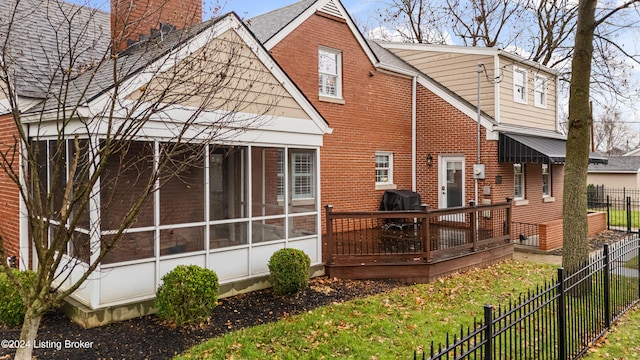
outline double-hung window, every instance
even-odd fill
[[[375,179],[376,185],[388,185],[393,184],[393,153],[389,152],[376,152],[375,157]]]
[[[292,150],[289,153],[290,161],[289,166],[291,198],[295,200],[300,199],[310,199],[315,198],[315,155],[314,151]],[[284,179],[285,175],[285,152],[283,148],[278,151],[277,174],[277,182],[278,200],[283,200],[285,191]]]
[[[546,87],[546,83],[547,79],[540,75],[535,75],[535,80],[534,99],[535,97],[534,105],[537,107],[546,108],[547,99]]]
[[[292,199],[305,199],[314,198],[314,176],[315,172],[314,159],[314,152],[293,152],[291,155],[292,162],[291,160],[292,167],[291,171],[292,175]]]
[[[327,48],[320,47],[318,53],[319,90],[319,95],[321,96],[335,98],[342,98],[342,55],[339,51]]]
[[[514,199],[519,200],[524,199],[525,196],[524,191],[525,187],[524,178],[524,164],[516,163],[514,166]]]
[[[551,195],[551,182],[550,165],[548,164],[544,164],[543,162],[542,167],[542,193],[543,197],[550,197]]]
[[[520,103],[527,103],[527,71],[523,69],[515,67],[513,75],[514,77],[514,101]]]

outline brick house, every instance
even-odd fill
[[[446,54],[427,47],[366,41],[339,0],[304,0],[241,23],[234,14],[200,24],[198,17],[185,16],[157,20],[189,25],[193,35],[179,41],[170,36],[150,39],[163,50],[194,46],[200,49],[208,43],[197,36],[207,32],[212,40],[231,36],[252,51],[245,53],[257,74],[268,75],[273,91],[287,95],[274,108],[273,121],[215,144],[202,164],[187,174],[193,185],[170,181],[154,198],[154,203],[99,268],[107,274],[76,292],[73,297],[93,310],[152,299],[161,276],[179,264],[197,264],[214,269],[220,276],[222,296],[263,287],[268,257],[281,247],[297,247],[310,254],[314,267],[322,273],[322,206],[330,204],[340,211],[377,210],[385,190],[411,190],[421,194],[422,202],[438,208],[465,206],[471,199],[484,203],[502,202],[507,197],[515,197],[514,221],[537,223],[561,218],[564,138],[557,128],[556,73],[495,49],[472,50],[447,47],[458,59],[465,50],[473,53],[464,64],[450,72],[461,76],[450,79],[438,68],[436,59],[421,60],[424,56]],[[0,225],[5,239],[5,253],[20,257],[20,266],[26,268],[33,259],[24,214],[17,190],[1,180],[3,215]],[[496,68],[505,76],[502,82],[482,86],[481,111],[475,105],[477,62],[482,61],[491,77]],[[106,33],[124,34],[108,16],[98,12],[96,28],[109,29]],[[104,216],[106,230],[86,242],[98,246],[110,233],[107,225],[119,218]],[[3,139],[10,142],[13,122],[10,114],[3,114]],[[47,98],[47,92],[19,94],[22,101]],[[49,149],[51,138],[37,132],[30,137]],[[153,62],[132,63],[132,79]],[[121,53],[123,57],[145,53],[145,48],[133,46]],[[144,140],[157,147],[163,136],[152,131]],[[91,261],[91,253],[74,253],[70,248],[70,255]],[[255,102],[247,100],[242,109],[250,113]],[[102,85],[95,94],[106,94],[109,86]],[[123,95],[127,101],[136,99],[135,92]],[[130,32],[134,42],[141,33],[135,29]],[[34,119],[39,118],[37,108],[29,108]],[[137,89],[148,89],[140,77]],[[170,116],[185,116],[185,112],[175,111]],[[97,41],[105,52],[109,45]],[[27,81],[22,89],[33,90]],[[141,145],[140,151],[155,151]],[[116,188],[103,189],[111,195]],[[95,142],[104,134],[95,133]]]
[[[29,155],[33,169],[20,168],[25,174],[36,170],[43,183],[24,185],[32,199],[51,199],[53,209],[62,205],[66,184],[86,181],[101,161],[97,151],[113,136],[107,124],[132,124],[125,136],[132,139],[125,152],[106,158],[105,170],[93,187],[86,212],[63,223],[55,212],[46,217],[48,242],[71,228],[73,240],[54,256],[61,256],[61,270],[53,284],[64,290],[89,264],[98,263],[96,273],[70,297],[89,310],[108,309],[131,303],[150,302],[163,275],[179,264],[195,264],[216,270],[221,284],[221,296],[265,285],[255,279],[268,275],[267,263],[272,253],[285,247],[300,248],[311,257],[313,268],[321,274],[319,155],[324,135],[331,132],[329,125],[234,13],[204,22],[197,21],[183,29],[171,28],[145,40],[132,31],[130,46],[112,57],[108,38],[97,37],[72,49],[78,53],[95,48],[86,58],[76,58],[79,67],[102,61],[102,65],[66,79],[47,72],[59,65],[55,50],[65,48],[54,38],[65,33],[42,32],[41,47],[9,47],[6,54],[17,56],[10,79],[15,86],[17,107],[32,150]],[[28,217],[34,215],[13,184],[1,173],[3,213],[0,223],[6,256],[15,256],[19,268],[37,267],[39,258],[30,245]],[[125,31],[109,28],[109,15],[63,2],[55,9],[38,9],[36,1],[23,1],[16,10],[4,4],[6,12],[29,13],[30,22],[15,27],[11,39],[28,38],[36,23],[65,24],[66,14],[85,13],[70,25],[120,34]],[[157,187],[115,246],[109,240],[125,220],[125,214],[149,183],[144,181],[158,169],[168,148],[182,146],[174,167],[163,167],[154,183]],[[14,120],[4,90],[2,122],[2,151],[6,154],[21,147]],[[125,310],[87,319],[85,325],[90,326],[141,314]],[[63,90],[37,87],[48,79],[57,79]],[[185,163],[192,143],[199,143],[197,156]],[[100,262],[97,249],[113,247]],[[75,108],[74,116],[61,115],[68,104]],[[79,153],[78,170],[72,173],[71,160]],[[77,41],[90,39],[79,32],[71,32]],[[134,121],[140,117],[148,119],[138,127]],[[15,162],[26,154],[14,154]],[[159,23],[173,19],[160,16]],[[144,313],[149,306],[135,307]]]
[[[408,189],[420,193],[423,202],[435,208],[465,206],[471,201],[483,204],[501,202],[507,197],[514,197],[514,223],[534,224],[561,219],[565,138],[559,130],[557,92],[558,74],[553,70],[504,51],[493,49],[366,41],[339,0],[304,0],[248,20],[249,27],[334,128],[333,134],[326,136],[321,161],[324,177],[322,181],[322,203],[334,205],[337,210],[376,210],[385,188]],[[336,88],[327,90],[324,86],[327,77],[337,82]],[[324,67],[325,59],[330,59],[336,66]],[[392,175],[380,181],[379,172]],[[592,157],[592,162],[603,162],[602,158]],[[478,90],[479,68],[481,84]],[[480,91],[480,111],[477,106]]]

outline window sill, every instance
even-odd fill
[[[342,98],[324,96],[320,95],[319,97],[319,101],[332,103],[344,105],[345,104],[345,100]]]
[[[397,189],[397,186],[394,184],[376,184],[375,187],[376,190],[388,190]]]
[[[301,198],[299,199],[293,199],[291,203],[293,206],[297,206],[314,205],[315,203],[315,199],[313,198]],[[278,200],[277,202],[278,206],[284,206],[284,201],[282,200]]]
[[[555,197],[546,196],[548,197],[543,197],[543,202],[547,203],[551,202],[555,202],[556,201]]]
[[[522,100],[515,98],[514,99],[514,103],[525,105],[528,105],[528,102],[526,100]]]
[[[527,205],[529,204],[529,200],[525,199],[518,199],[514,200],[514,206],[520,206]]]

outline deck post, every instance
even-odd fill
[[[422,246],[424,257],[427,263],[430,259],[430,254],[431,250],[430,248],[431,244],[430,239],[430,227],[429,214],[428,216],[429,210],[429,205],[423,203],[420,207],[423,214],[421,218],[422,226],[422,235],[421,233],[422,241]]]
[[[333,263],[333,258],[332,258],[335,253],[335,242],[333,234],[333,219],[332,217],[333,205],[325,205],[326,222],[325,220],[326,228],[326,235],[324,243],[325,264]]]
[[[469,207],[474,208],[470,213],[470,229],[471,241],[473,244],[472,250],[476,252],[478,248],[477,244],[478,234],[477,211],[476,205],[475,201],[471,200],[470,202],[469,200]]]
[[[511,231],[512,213],[513,201],[512,203],[513,198],[511,197],[506,197],[506,201],[509,205],[506,209],[506,222],[504,228],[504,234],[502,235],[509,235],[508,242],[512,241],[511,240]]]

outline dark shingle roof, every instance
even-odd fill
[[[640,169],[640,156],[609,156],[607,165],[589,165],[589,172],[612,172],[623,173],[638,172]]]
[[[114,87],[116,82],[120,82],[135,74],[154,61],[176,48],[214,24],[220,19],[224,18],[226,14],[218,18],[207,21],[182,30],[174,30],[162,36],[155,37],[131,46],[119,54],[117,60],[109,58],[93,72],[86,72],[71,82],[71,89],[66,103],[72,104],[88,102]],[[114,79],[113,71],[114,61],[117,65],[117,79]]]
[[[249,28],[260,42],[264,44],[306,10],[318,0],[303,0],[281,8],[277,9],[267,13],[257,16],[246,21]]]
[[[8,44],[3,49],[3,60],[10,68],[10,76],[13,80],[17,93],[23,97],[43,98],[54,89],[58,89],[64,71],[78,71],[103,58],[108,52],[110,40],[110,17],[108,13],[90,8],[55,0],[32,0],[10,1],[0,1],[0,38],[1,44]]]

